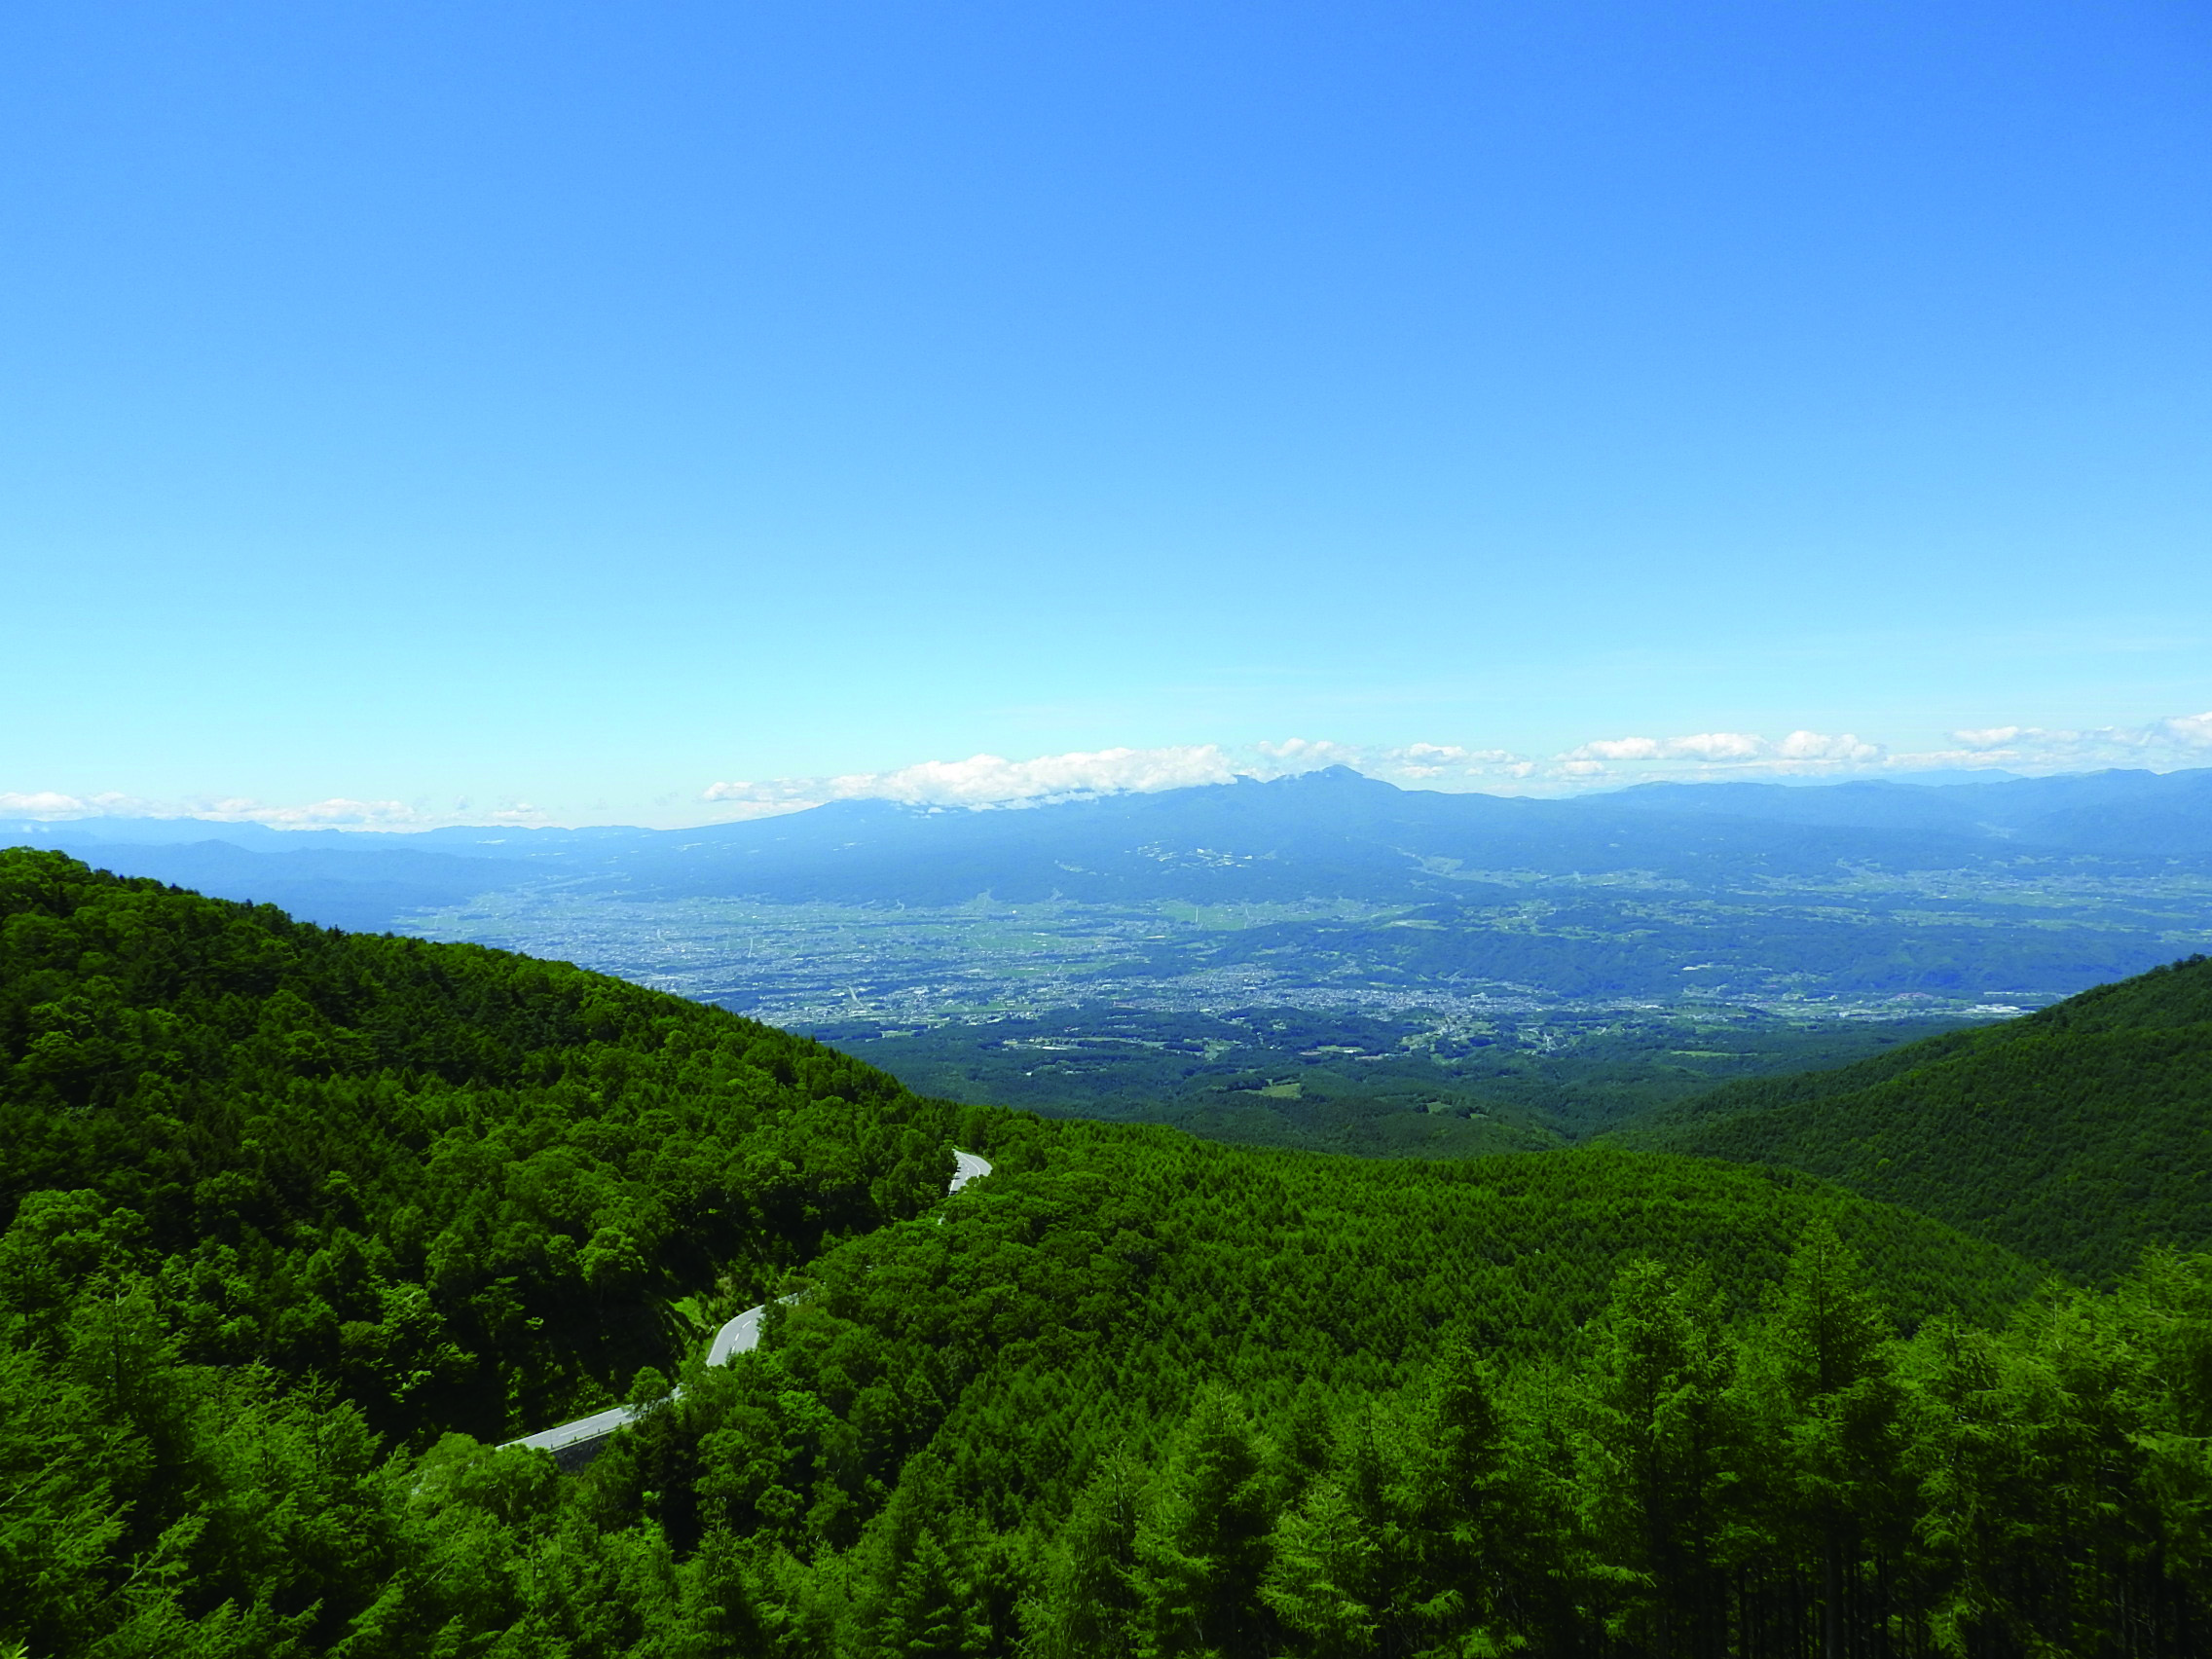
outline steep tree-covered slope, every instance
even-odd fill
[[[869,1230],[935,1200],[951,1167],[945,1108],[916,1101],[888,1077],[813,1044],[719,1012],[577,970],[472,947],[336,934],[257,909],[95,873],[56,853],[0,852],[0,1218],[55,1240],[98,1238],[159,1268],[161,1292],[190,1357],[327,1377],[388,1432],[519,1430],[608,1397],[643,1363],[672,1364],[685,1335],[665,1310],[682,1297],[741,1303],[833,1235]]]
[[[1915,1209],[2078,1273],[2106,1277],[2132,1266],[2145,1244],[2212,1245],[2212,959],[2198,957],[2093,990],[2006,1025],[1949,1034],[1834,1071],[1735,1084],[1629,1125],[1610,1137],[1625,1145],[1797,1167]]]
[[[994,1150],[1003,1171],[938,1229],[905,1225],[833,1251],[757,1366],[707,1379],[610,1451],[575,1502],[695,1564],[694,1596],[718,1595],[793,1652],[1135,1655],[1783,1654],[1963,1651],[1982,1655],[2202,1652],[2201,1479],[2212,1402],[2212,1260],[2156,1259],[2117,1296],[2035,1301],[2003,1337],[1941,1316],[1901,1341],[1839,1232],[1877,1249],[1910,1300],[1978,1272],[1996,1296],[2024,1281],[2017,1266],[1883,1206],[1854,1207],[1821,1183],[1742,1188],[1709,1164],[1578,1152],[1397,1167],[1178,1147],[1153,1132],[1011,1123]],[[418,1639],[459,1611],[424,1598]],[[550,1493],[534,1525],[545,1536],[564,1511]]]
[[[1802,1177],[1604,1151],[1398,1165],[1205,1146],[1161,1129],[978,1119],[998,1171],[940,1211],[830,1248],[756,1355],[684,1383],[576,1481],[540,1456],[449,1437],[423,1456],[386,1457],[356,1410],[258,1369],[187,1364],[164,1327],[160,1281],[79,1240],[40,1303],[12,1302],[0,1382],[1,1570],[18,1590],[0,1624],[43,1653],[679,1656],[1159,1656],[1822,1653],[1828,1610],[1850,1650],[1932,1651],[1950,1633],[1972,1654],[2190,1652],[2205,1608],[2199,1499],[2212,1409],[2212,1261],[2156,1263],[2118,1296],[2035,1301],[2009,1333],[1939,1315],[1902,1342],[1848,1240],[1920,1311],[1953,1294],[1990,1309],[2032,1276],[2001,1251]]]
[[[1073,1501],[1075,1481],[1114,1447],[1147,1448],[1179,1419],[1199,1384],[1224,1383],[1285,1423],[1400,1388],[1456,1337],[1504,1362],[1545,1363],[1573,1350],[1626,1265],[1641,1261],[1689,1275],[1711,1261],[1714,1316],[1735,1319],[1755,1311],[1809,1228],[1823,1224],[1858,1250],[1910,1323],[1947,1312],[1994,1323],[2039,1281],[2027,1263],[1929,1220],[1795,1174],[1604,1150],[1437,1161],[1365,1161],[1218,1146],[1163,1129],[1006,1117],[991,1133],[995,1174],[935,1219],[897,1226],[830,1251],[806,1273],[807,1294],[774,1319],[781,1365],[744,1372],[730,1410],[766,1413],[780,1446],[815,1434],[819,1451],[781,1465],[786,1491],[756,1493],[726,1518],[755,1533],[778,1515],[793,1548],[813,1530],[850,1539],[904,1458],[926,1445],[959,1468],[969,1496],[1004,1522]],[[778,1402],[796,1380],[837,1419],[797,1423]],[[673,1493],[683,1471],[662,1470],[645,1485]]]

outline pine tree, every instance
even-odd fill
[[[1859,1261],[1825,1219],[1811,1225],[1794,1253],[1766,1318],[1748,1344],[1738,1391],[1761,1451],[1754,1467],[1765,1502],[1761,1535],[1740,1552],[1756,1564],[1780,1560],[1816,1560],[1824,1659],[1842,1659],[1851,1605],[1859,1597],[1861,1568],[1871,1552],[1895,1560],[1906,1543],[1912,1504],[1903,1466],[1902,1388],[1896,1371],[1894,1333],[1890,1321],[1866,1290]]]
[[[1607,1623],[1660,1659],[1714,1650],[1720,1644],[1726,1614],[1717,1553],[1723,1490],[1733,1477],[1733,1424],[1726,1405],[1731,1354],[1722,1337],[1716,1299],[1702,1271],[1677,1284],[1659,1264],[1642,1261],[1623,1270],[1595,1338],[1573,1411],[1577,1486],[1594,1577],[1613,1587]]]
[[[1108,1456],[1084,1487],[1047,1555],[1042,1594],[1024,1608],[1024,1624],[1035,1634],[1043,1659],[1124,1659],[1134,1652],[1141,1603],[1137,1588],[1136,1541],[1145,1472],[1135,1460],[1118,1451]]]
[[[1435,1362],[1401,1441],[1400,1472],[1393,1489],[1409,1561],[1406,1622],[1426,1646],[1441,1641],[1449,1651],[1508,1651],[1515,1641],[1507,1630],[1531,1550],[1528,1522],[1511,1514],[1522,1505],[1514,1490],[1505,1421],[1494,1373],[1465,1342],[1453,1341]]]
[[[916,1537],[911,1555],[902,1570],[878,1639],[878,1651],[887,1659],[964,1659],[985,1653],[989,1631],[975,1615],[974,1589],[934,1529],[925,1527]]]
[[[1201,1392],[1149,1495],[1136,1539],[1145,1626],[1139,1649],[1146,1659],[1202,1655],[1232,1656],[1263,1652],[1269,1618],[1260,1595],[1273,1507],[1261,1445],[1242,1402],[1224,1389],[1211,1385]]]
[[[1261,1594],[1287,1629],[1306,1639],[1301,1650],[1318,1659],[1366,1659],[1380,1652],[1382,1549],[1361,1508],[1340,1480],[1332,1476],[1314,1482],[1298,1507],[1281,1517]]]

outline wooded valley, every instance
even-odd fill
[[[0,864],[0,1638],[30,1655],[1241,1655],[2196,1654],[2212,1641],[2212,1272],[2201,1201],[2212,965],[2194,960],[1996,1028],[1937,1037],[1835,1072],[1746,1083],[1639,1121],[1610,1143],[1459,1160],[1385,1161],[1224,1146],[1161,1128],[936,1103],[822,1046],[621,980],[482,948],[337,933],[20,849]],[[497,1441],[625,1398],[649,1409],[578,1476]],[[709,1373],[699,1340],[719,1317],[779,1294],[760,1350]],[[985,1154],[994,1174],[946,1199],[954,1145]]]

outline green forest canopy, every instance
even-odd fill
[[[1400,1654],[1817,1651],[2188,1652],[2206,1624],[2212,1462],[2212,1263],[2157,1255],[2109,1292],[2032,1291],[2039,1272],[2002,1247],[1798,1173],[1604,1149],[1452,1161],[1378,1162],[1205,1145],[1170,1131],[943,1107],[814,1045],[614,980],[479,949],[341,936],[28,853],[0,854],[0,1179],[11,1224],[0,1239],[0,1631],[40,1654]],[[620,1392],[653,1408],[579,1479],[483,1441]],[[708,1376],[673,1309],[728,1306],[790,1286],[758,1354]],[[952,1136],[995,1160],[992,1179],[941,1200]]]
[[[2082,994],[2018,1020],[1931,1039],[1841,1069],[1738,1083],[1624,1126],[1610,1137],[1623,1145],[1782,1165],[1817,1173],[1870,1196],[1903,1204],[2076,1273],[2108,1279],[2131,1267],[2145,1243],[2212,1246],[2212,959],[2196,957]]]
[[[729,1014],[571,968],[474,947],[334,933],[252,907],[93,874],[61,855],[18,851],[0,858],[0,1220],[42,1192],[35,1225],[58,1236],[96,1236],[152,1265],[192,1354],[212,1363],[265,1362],[285,1375],[320,1374],[362,1407],[378,1429],[404,1437],[457,1427],[494,1438],[614,1397],[641,1364],[674,1365],[685,1335],[664,1310],[683,1295],[742,1304],[830,1239],[917,1212],[942,1192],[951,1168],[948,1112],[830,1050]]]

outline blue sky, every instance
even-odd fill
[[[24,4],[0,17],[0,571],[9,599],[0,805],[292,814],[336,799],[385,823],[489,815],[682,823],[837,793],[1168,780],[1335,757],[1447,787],[1560,787],[1644,773],[2212,762],[2212,18],[2190,4]]]

